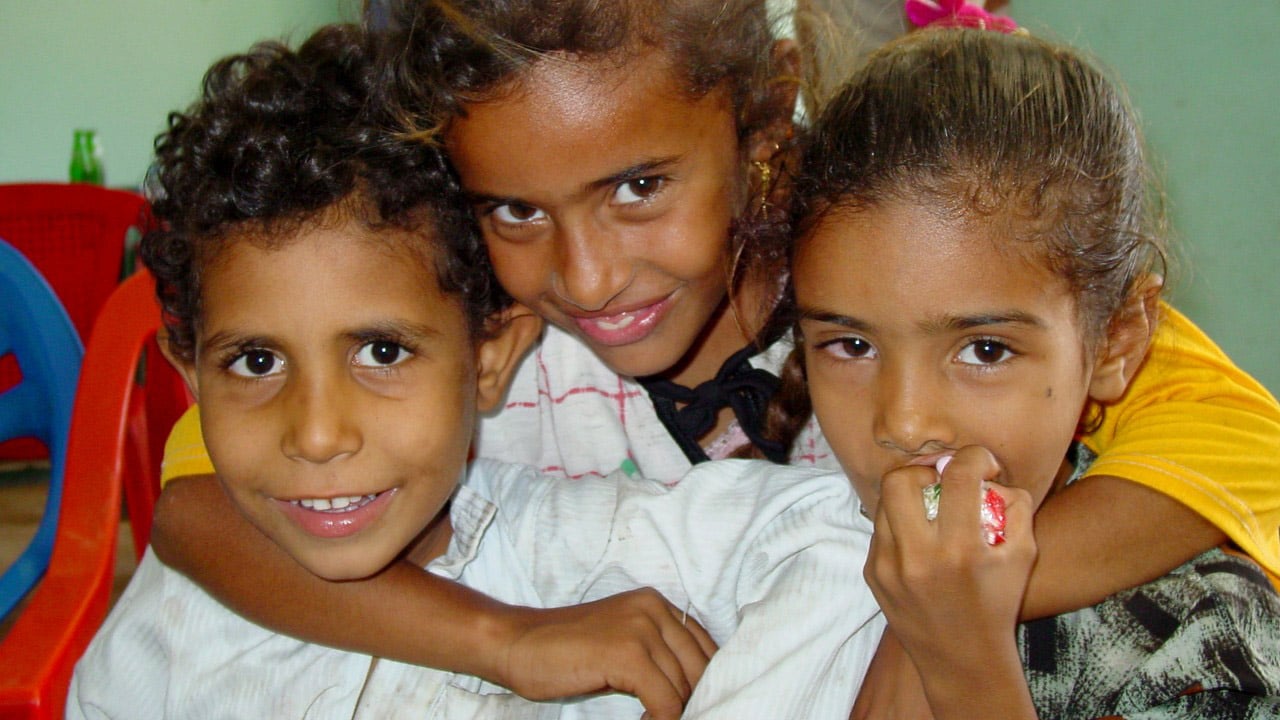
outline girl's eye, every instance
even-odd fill
[[[491,208],[491,215],[500,223],[510,225],[520,225],[535,222],[543,219],[547,216],[544,211],[533,206],[516,203],[507,203]]]
[[[362,345],[358,350],[354,359],[354,364],[365,367],[389,367],[403,362],[412,356],[411,352],[403,346],[395,342],[389,341],[374,341]]]
[[[281,374],[284,370],[284,360],[268,350],[257,349],[244,352],[232,359],[226,368],[234,375],[247,378],[261,378]]]
[[[819,344],[818,349],[839,358],[846,359],[853,359],[872,358],[876,357],[876,350],[868,341],[863,338],[855,336],[834,339]]]
[[[627,205],[642,202],[651,198],[660,191],[664,184],[663,177],[644,177],[626,181],[617,185],[614,192],[614,201],[620,204]]]
[[[1005,361],[1014,356],[1013,351],[1004,343],[991,339],[984,338],[973,341],[961,349],[957,359],[960,363],[975,365],[994,365]]]

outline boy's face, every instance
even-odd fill
[[[475,196],[477,212],[498,279],[513,298],[579,338],[614,371],[633,377],[661,373],[678,364],[715,317],[736,334],[733,350],[744,342],[728,314],[715,315],[725,302],[729,226],[745,201],[744,171],[731,104],[722,90],[693,101],[682,92],[662,55],[654,52],[619,67],[608,61],[582,62],[552,58],[538,62],[523,74],[511,93],[467,107],[467,115],[451,123],[447,147],[464,186]]]
[[[907,464],[931,464],[936,457],[969,445],[982,445],[995,455],[1005,470],[1000,482],[1027,490],[1038,505],[1058,475],[1088,396],[1093,368],[1077,316],[1075,299],[1064,282],[1038,263],[999,248],[1002,238],[989,223],[944,220],[913,204],[892,204],[855,213],[835,209],[799,248],[794,267],[808,382],[815,412],[825,434],[868,511],[878,507],[880,479],[889,471]]]
[[[415,538],[452,494],[466,461],[478,399],[489,402],[486,388],[485,344],[474,343],[459,302],[440,293],[430,261],[407,248],[407,236],[376,236],[350,220],[303,228],[280,248],[267,249],[243,236],[231,238],[204,272],[195,363],[184,369],[200,403],[204,437],[223,485],[234,502],[253,523],[313,573],[332,580],[365,577],[383,568]]]

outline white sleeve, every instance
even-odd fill
[[[870,525],[859,516],[849,483],[840,473],[808,477],[771,497],[759,507],[760,523],[750,536],[738,567],[733,589],[739,625],[713,658],[686,708],[685,718],[731,718],[760,717],[814,720],[847,718],[884,627],[884,618],[861,574],[870,542]],[[767,488],[786,480],[738,478],[739,482],[756,482]]]
[[[371,670],[371,657],[296,640],[248,622],[223,606],[175,570],[166,568],[149,549],[128,587],[76,667],[68,697],[66,718],[217,718],[302,717],[321,720],[352,717]]]
[[[515,564],[546,607],[580,604],[646,585],[657,590],[678,608],[685,608],[720,644],[687,707],[686,718],[793,718],[797,720],[846,719],[883,630],[883,617],[862,576],[872,528],[859,514],[850,483],[841,474],[760,462],[727,460],[700,464],[675,486],[620,476],[569,480],[496,472],[479,473],[472,484],[501,506],[487,535],[504,534]],[[561,717],[636,717],[639,713],[635,699],[606,696],[567,706]]]
[[[170,656],[162,613],[164,578],[164,568],[149,550],[135,572],[127,589],[77,664],[70,684],[65,715],[68,720],[111,718],[164,718]]]

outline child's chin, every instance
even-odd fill
[[[291,553],[301,566],[321,579],[336,582],[358,580],[372,576],[389,564],[395,558],[389,557],[383,558],[373,551],[353,548],[354,552],[336,552],[331,548],[324,548],[312,553]]]

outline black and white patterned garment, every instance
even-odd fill
[[[1132,719],[1179,718],[1231,719],[1280,718],[1280,599],[1263,572],[1251,561],[1214,548],[1152,583],[1116,594],[1090,608],[1020,625],[1018,642],[1033,700],[1041,718],[1055,719],[1120,717]]]

